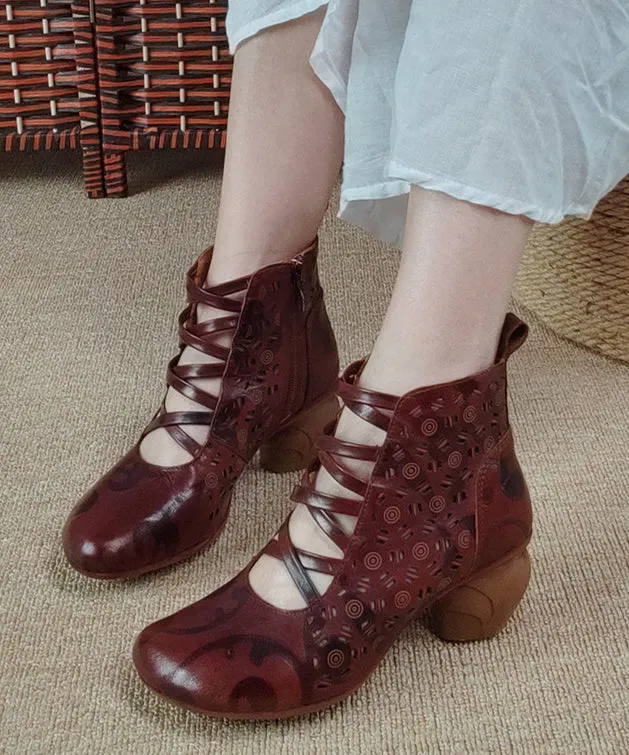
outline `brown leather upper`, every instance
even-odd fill
[[[363,498],[359,501],[321,494],[313,488],[316,465],[307,472],[293,500],[307,505],[319,526],[345,551],[342,559],[325,558],[294,547],[285,523],[263,552],[283,560],[308,607],[292,612],[274,607],[253,593],[247,576],[255,560],[230,583],[204,599],[146,628],[137,641],[133,655],[140,675],[153,689],[191,708],[216,715],[277,716],[307,711],[343,698],[363,682],[410,619],[436,599],[473,578],[481,570],[525,548],[531,536],[532,516],[529,495],[514,450],[507,409],[506,360],[525,340],[528,328],[513,315],[507,317],[496,363],[487,371],[453,383],[415,390],[399,398],[366,390],[356,383],[361,364],[352,365],[344,375],[340,391],[348,409],[388,433],[382,447],[361,446],[326,437],[320,441],[320,461],[337,481]],[[361,481],[343,465],[343,458],[374,460],[375,466],[368,482]],[[321,597],[306,570],[316,570],[333,576],[331,586]],[[336,513],[359,516],[354,534],[347,537],[335,518]]]
[[[168,366],[168,384],[208,409],[196,412],[166,412],[163,406],[143,434],[162,426],[194,459],[190,463],[166,468],[145,462],[139,453],[139,443],[94,486],[75,507],[65,527],[63,539],[67,557],[76,568],[90,576],[125,577],[163,566],[187,555],[215,537],[227,515],[233,484],[259,447],[298,414],[335,388],[339,367],[335,339],[326,313],[317,273],[317,242],[290,262],[268,266],[245,278],[212,288],[204,285],[213,250],[208,249],[187,274],[188,305],[179,319],[180,351],[187,345],[221,360],[219,364],[179,365],[179,354]],[[223,377],[221,395],[216,398],[192,383],[195,378]],[[224,310],[226,315],[205,323],[197,322],[197,306],[202,303]],[[209,425],[209,438],[201,445],[185,432],[187,425]],[[220,347],[216,337],[228,332],[234,333],[231,348]]]

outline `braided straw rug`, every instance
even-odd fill
[[[571,220],[556,226],[537,226],[532,236],[527,255],[516,285],[516,298],[557,333],[609,356],[629,362],[629,179],[624,179],[597,207],[590,221]]]

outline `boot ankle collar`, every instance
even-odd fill
[[[357,386],[367,358],[356,361],[348,366],[339,381],[338,393],[345,402],[347,398],[365,405],[386,405],[397,414],[407,411],[420,411],[419,407],[423,405],[427,407],[434,401],[436,405],[442,403],[444,394],[452,395],[467,392],[471,386],[482,384],[501,385],[498,392],[505,393],[503,403],[506,403],[506,362],[525,343],[529,330],[528,326],[513,313],[508,313],[505,319],[494,364],[484,371],[450,382],[414,389],[399,397],[371,391]]]
[[[527,325],[514,314],[510,312],[506,316],[500,338],[495,361],[495,364],[504,363],[522,346],[528,337],[529,329]]]
[[[211,245],[201,253],[196,261],[192,266],[188,272],[188,278],[192,280],[198,287],[203,287],[205,283],[213,255],[214,246]]]

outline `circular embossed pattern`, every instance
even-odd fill
[[[463,458],[462,453],[458,451],[454,451],[449,454],[448,459],[448,466],[453,469],[457,468],[461,465]]]
[[[483,444],[484,449],[485,451],[489,451],[494,448],[495,444],[495,440],[493,436],[488,436],[485,440]]]
[[[244,445],[247,443],[248,439],[248,433],[246,429],[242,428],[238,430],[236,434],[237,440],[240,445]]]
[[[432,436],[437,432],[438,428],[438,424],[436,420],[432,418],[429,418],[424,420],[421,426],[421,431],[423,435],[428,436]]]
[[[344,664],[345,660],[345,656],[343,652],[339,649],[334,649],[329,652],[327,658],[327,663],[330,669],[335,669],[339,668]]]
[[[261,363],[265,365],[269,365],[273,361],[274,355],[272,351],[268,349],[261,352],[260,359]]]
[[[460,548],[464,550],[470,548],[473,543],[473,539],[471,534],[468,530],[464,530],[458,535],[457,539],[457,543]]]
[[[250,397],[253,404],[258,405],[263,401],[263,393],[258,387],[251,392]]]
[[[371,571],[375,571],[381,567],[383,561],[381,555],[376,552],[370,552],[365,556],[364,563],[366,568]]]
[[[410,462],[405,464],[402,470],[402,473],[405,479],[410,480],[416,479],[420,473],[420,469],[418,464],[414,462]]]
[[[430,510],[434,513],[439,513],[444,509],[446,505],[446,501],[443,496],[437,495],[430,499],[429,506]]]
[[[471,406],[467,406],[463,412],[463,418],[465,422],[470,423],[474,422],[477,417],[477,411],[475,407]]]
[[[205,477],[205,484],[207,488],[212,489],[216,488],[219,482],[218,477],[215,473],[208,473]]]
[[[395,594],[394,601],[395,607],[399,610],[403,610],[407,608],[410,604],[411,600],[411,594],[407,591],[403,590]]]
[[[361,617],[364,611],[364,606],[358,599],[352,599],[347,602],[345,609],[346,613],[350,619],[357,619]]]
[[[386,523],[391,525],[397,523],[401,517],[401,513],[400,509],[394,506],[392,506],[387,508],[384,512],[383,517]]]
[[[421,561],[425,560],[429,554],[429,546],[424,542],[420,542],[415,544],[412,550],[413,557],[418,560]]]

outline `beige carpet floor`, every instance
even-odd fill
[[[516,618],[495,641],[463,646],[443,644],[418,624],[406,631],[371,681],[348,702],[309,718],[278,723],[227,723],[184,712],[151,695],[136,678],[130,660],[131,642],[143,625],[209,592],[243,566],[287,512],[291,476],[267,476],[254,462],[238,485],[230,524],[214,548],[177,567],[124,584],[103,584],[78,576],[65,564],[58,537],[67,511],[88,484],[116,460],[143,427],[160,398],[165,365],[175,346],[175,318],[183,302],[183,271],[213,235],[221,170],[210,156],[138,156],[131,162],[133,195],[129,199],[89,201],[83,197],[78,162],[74,156],[0,156],[0,433],[2,440],[0,468],[0,751],[4,753],[222,754],[383,753],[628,753],[629,749],[629,369],[562,341],[534,322],[530,342],[512,363],[512,415],[537,514],[532,585]],[[323,276],[344,362],[368,351],[396,272],[397,255],[330,216],[323,231]]]

